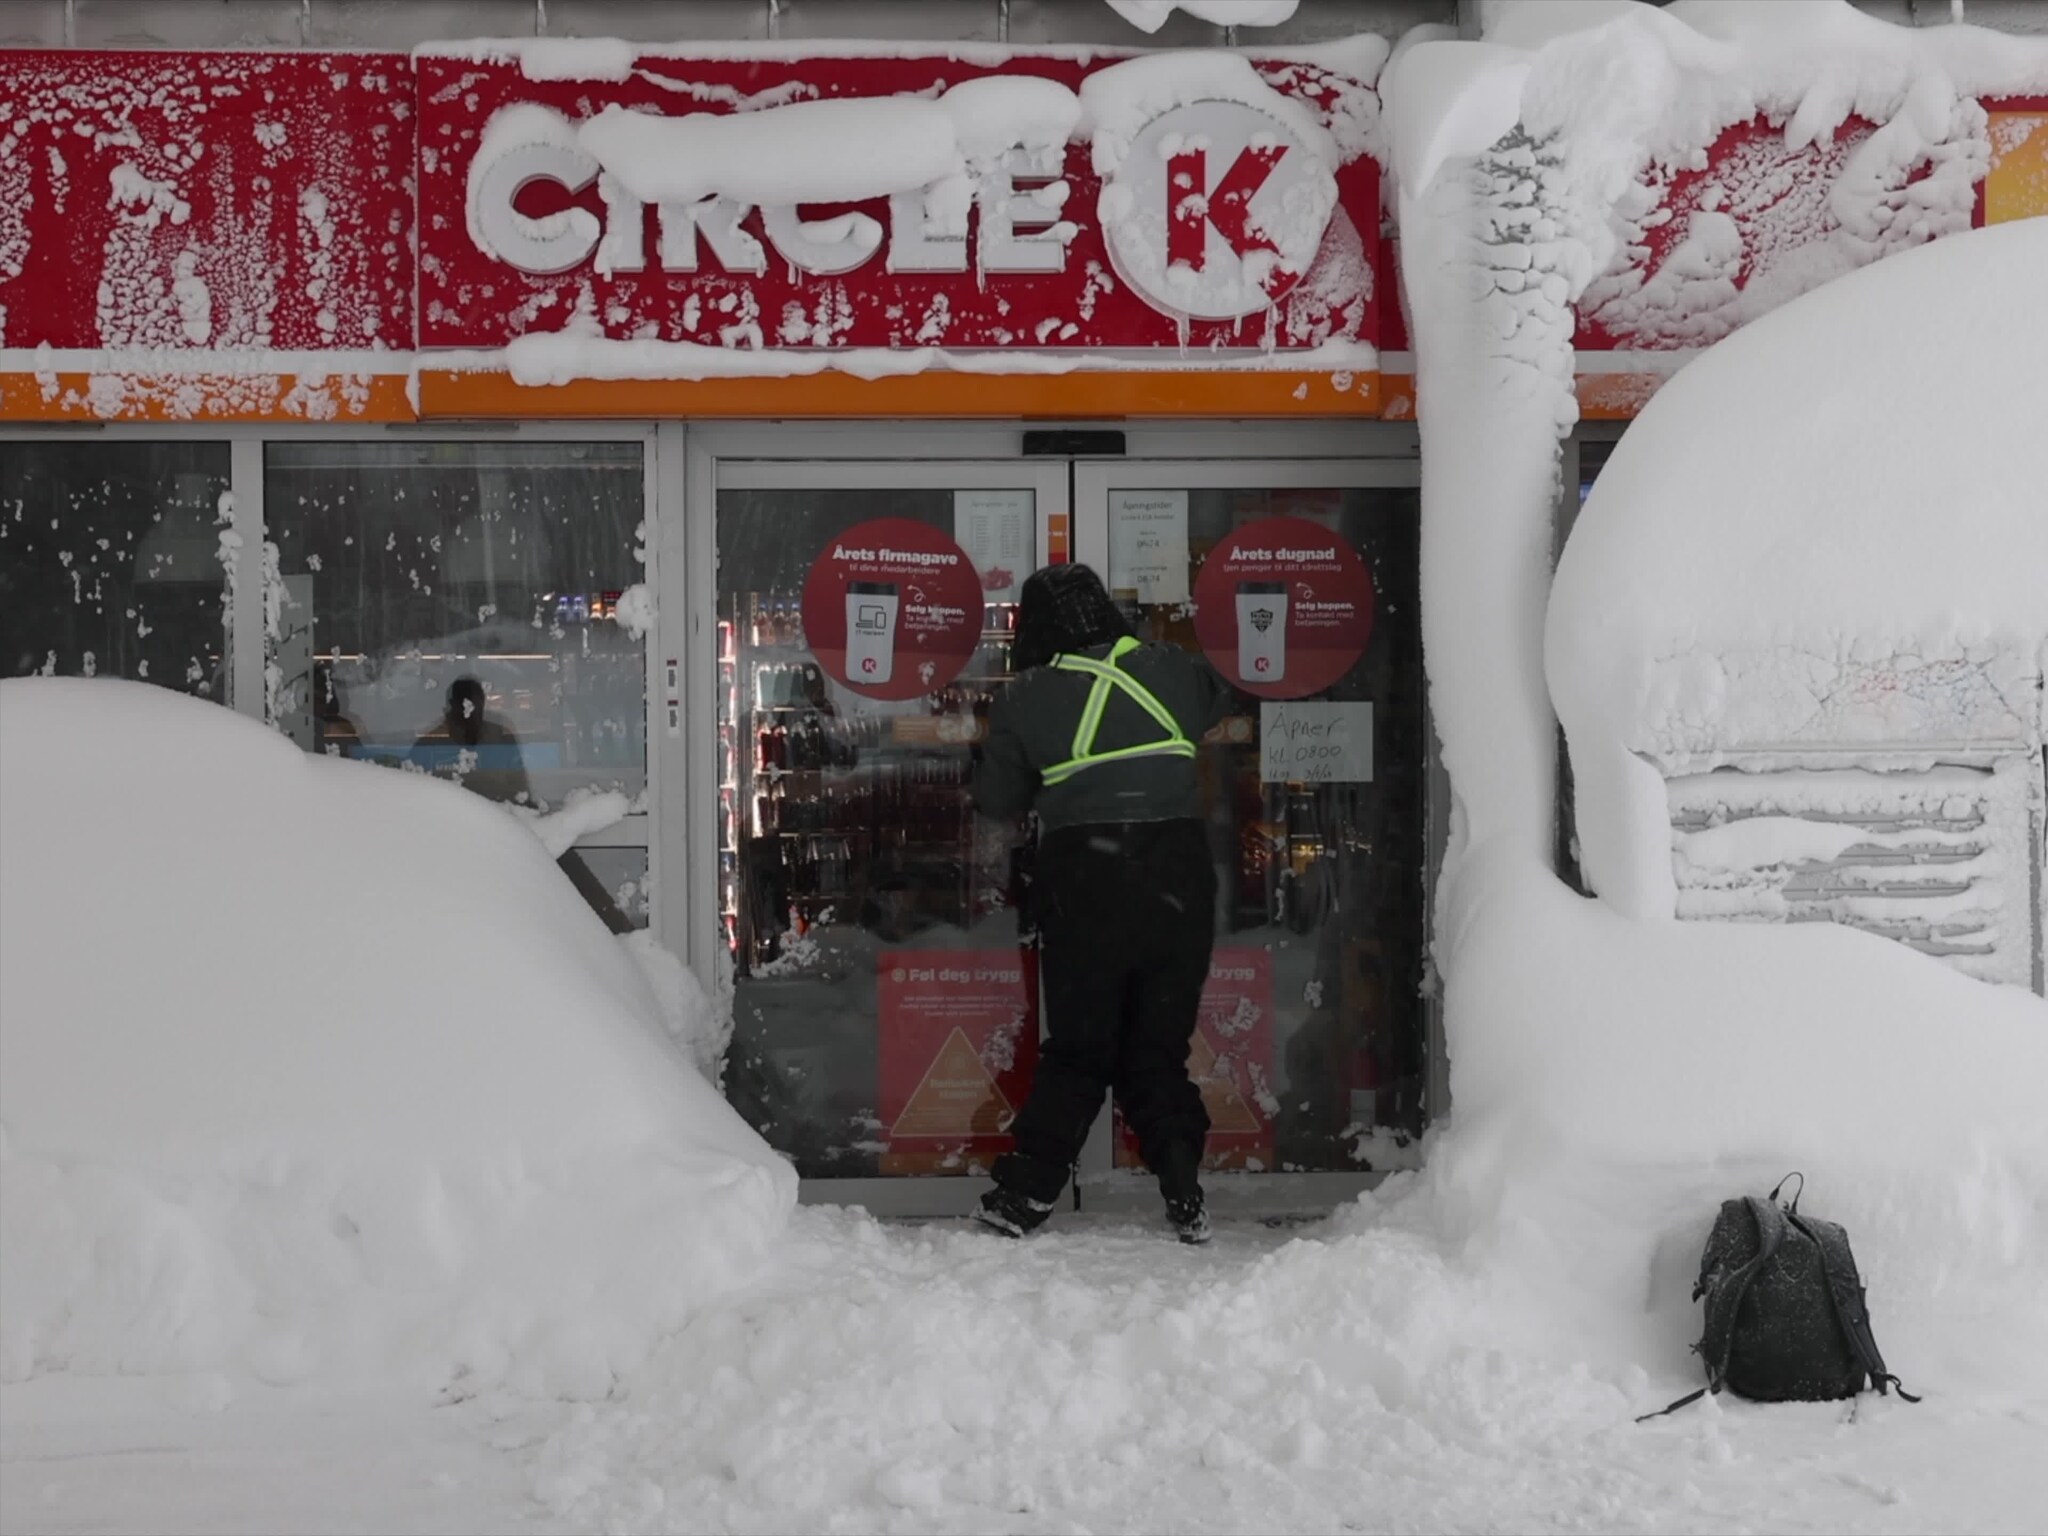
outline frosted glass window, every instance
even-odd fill
[[[226,572],[220,559],[230,456],[228,444],[212,442],[115,442],[78,440],[0,442],[0,658],[6,675],[113,676],[143,681],[223,702],[228,695],[225,637]]]

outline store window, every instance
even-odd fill
[[[726,1088],[736,1106],[807,1177],[977,1173],[1008,1145],[1007,1126],[1028,1085],[1038,1038],[1035,969],[1012,910],[1019,829],[976,817],[966,798],[971,754],[992,700],[1006,680],[1015,592],[1036,557],[1036,494],[1025,485],[969,490],[931,488],[721,489],[717,500],[721,891],[724,934],[737,976]]]
[[[270,663],[278,726],[310,751],[370,759],[454,779],[490,798],[549,809],[579,787],[615,788],[637,796],[646,780],[645,645],[616,622],[620,600],[643,578],[639,552],[646,513],[640,443],[345,442],[270,443],[265,452],[265,521],[277,550],[278,622]]]
[[[229,445],[218,442],[117,442],[79,441],[7,441],[0,453],[0,659],[7,675],[111,676],[143,681],[221,702],[228,702],[226,571],[221,560],[229,481]]]
[[[1619,438],[1582,438],[1577,443],[1578,481],[1576,503],[1579,508],[1588,500],[1598,478],[1618,444]]]

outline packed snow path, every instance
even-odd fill
[[[12,1389],[0,1521],[7,1530],[314,1529],[777,1531],[2026,1530],[2048,1504],[2048,1473],[2039,1466],[2048,1404],[1864,1401],[1853,1419],[1841,1405],[1704,1405],[1646,1427],[1630,1416],[1671,1382],[1542,1360],[1540,1350],[1498,1347],[1524,1320],[1421,1235],[1386,1226],[1279,1228],[1228,1220],[1208,1249],[1184,1249],[1153,1224],[1061,1213],[1054,1230],[1019,1244],[955,1224],[881,1225],[845,1211],[802,1210],[772,1271],[742,1293],[711,1305],[600,1405],[475,1400],[433,1409],[277,1397],[173,1404],[158,1385],[119,1414],[48,1410],[88,1384],[53,1379]]]

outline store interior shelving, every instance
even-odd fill
[[[978,834],[967,791],[972,746],[984,736],[989,705],[1008,678],[1015,609],[1006,603],[985,608],[979,646],[967,668],[949,684],[917,700],[882,706],[830,682],[804,639],[799,606],[782,595],[740,594],[719,622],[721,911],[726,941],[742,976],[779,959],[818,923],[857,922],[889,938],[934,921],[966,926],[1003,900],[1000,884],[979,877]]]

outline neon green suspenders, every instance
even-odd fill
[[[1139,647],[1137,639],[1128,636],[1117,641],[1104,661],[1074,654],[1058,654],[1051,664],[1058,669],[1088,673],[1095,678],[1074,736],[1069,760],[1045,768],[1040,777],[1046,786],[1057,785],[1085,769],[1106,763],[1163,755],[1195,758],[1197,746],[1185,733],[1169,709],[1119,665],[1121,658]],[[1151,743],[1099,752],[1094,745],[1112,690],[1121,690],[1167,732],[1166,738]]]

